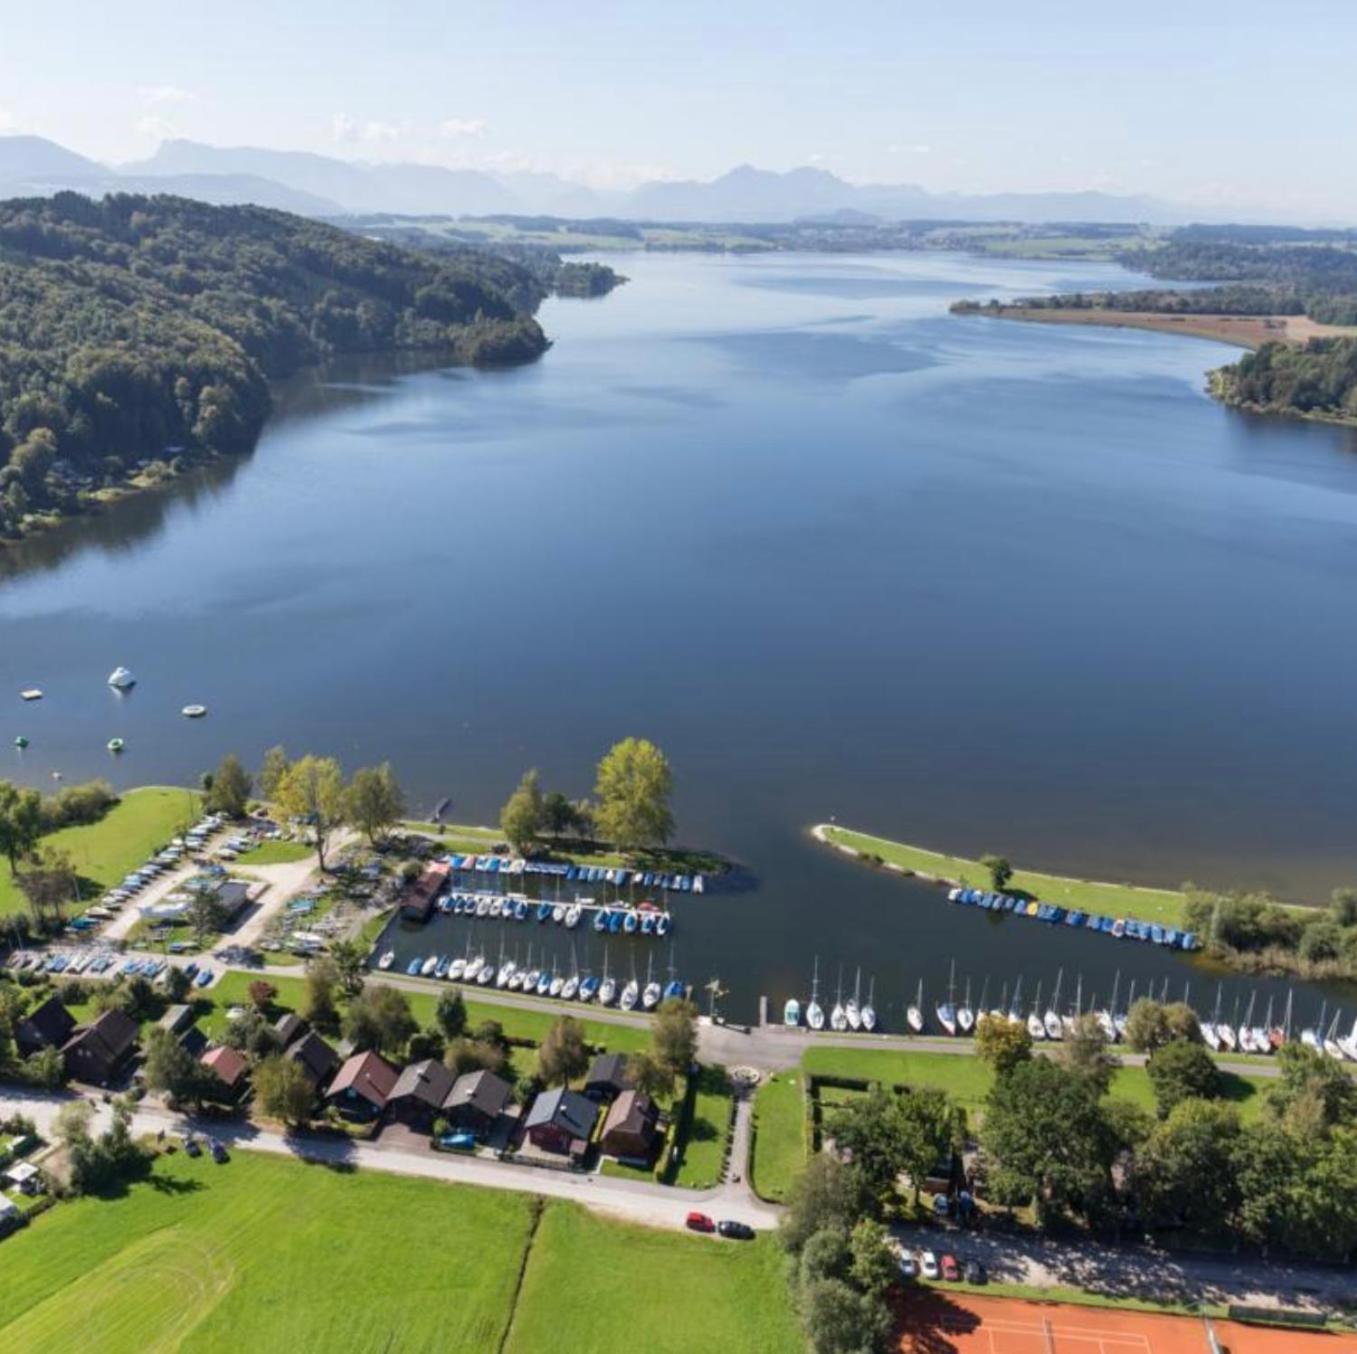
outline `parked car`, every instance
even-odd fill
[[[941,1256],[941,1275],[944,1280],[951,1282],[959,1281],[961,1277],[960,1267],[955,1257],[949,1253]]]
[[[475,1151],[477,1144],[477,1139],[473,1133],[465,1131],[458,1131],[443,1134],[436,1139],[436,1147],[441,1150],[456,1151]]]
[[[717,1225],[717,1231],[721,1236],[733,1239],[748,1240],[754,1240],[755,1232],[751,1226],[735,1220],[721,1220]]]
[[[697,1211],[690,1211],[686,1218],[686,1226],[692,1230],[707,1233],[714,1232],[715,1224],[709,1216]]]
[[[979,1260],[969,1259],[964,1266],[964,1275],[967,1282],[973,1284],[981,1285],[987,1283],[987,1274],[984,1266]]]
[[[209,1146],[210,1153],[214,1161],[218,1164],[225,1164],[229,1159],[229,1155],[223,1144],[216,1140],[211,1140]]]
[[[938,1279],[940,1275],[938,1259],[935,1253],[930,1250],[926,1250],[920,1253],[920,1267],[924,1278],[932,1280]]]
[[[912,1252],[904,1251],[900,1258],[898,1267],[901,1278],[907,1280],[912,1280],[917,1278],[919,1274],[919,1265]]]

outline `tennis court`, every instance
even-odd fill
[[[1159,1315],[1129,1311],[1031,1302],[920,1288],[905,1294],[899,1305],[901,1324],[900,1354],[1215,1354],[1205,1322],[1200,1318]],[[1216,1320],[1212,1327],[1223,1354],[1357,1354],[1357,1336],[1269,1329]]]

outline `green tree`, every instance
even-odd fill
[[[851,1280],[865,1294],[881,1297],[896,1280],[897,1263],[889,1232],[883,1224],[873,1219],[863,1218],[856,1223],[851,1234],[850,1245],[852,1255]]]
[[[585,1073],[589,1064],[589,1054],[585,1043],[583,1027],[579,1021],[570,1016],[560,1016],[548,1028],[539,1048],[537,1061],[539,1075],[547,1085],[567,1084]]]
[[[988,872],[993,890],[1003,890],[1012,878],[1014,871],[1009,861],[1002,855],[988,853],[980,857],[980,865]]]
[[[256,1103],[265,1115],[293,1126],[301,1126],[309,1119],[315,1100],[315,1089],[303,1068],[296,1061],[274,1053],[264,1058],[256,1067],[252,1078]]]
[[[221,911],[215,890],[211,888],[189,886],[186,891],[189,899],[185,916],[192,930],[196,943],[201,947],[205,947],[217,931],[221,923]]]
[[[334,832],[345,823],[346,797],[341,769],[337,761],[308,754],[289,767],[276,792],[278,802],[284,814],[305,824],[313,834],[320,870],[325,871],[327,849]]]
[[[804,1329],[815,1354],[863,1354],[884,1349],[891,1330],[892,1320],[890,1311],[880,1299],[857,1291],[848,1284],[836,1279],[821,1279],[805,1287],[800,1295]]]
[[[1190,1099],[1210,1100],[1220,1097],[1222,1087],[1220,1074],[1215,1062],[1203,1046],[1176,1040],[1159,1048],[1148,1061],[1147,1072],[1154,1092],[1159,1118],[1166,1118],[1180,1102]]]
[[[41,928],[49,924],[57,925],[63,921],[63,908],[78,898],[78,876],[68,853],[50,846],[39,851],[14,877],[16,884],[28,903],[36,924]]]
[[[542,802],[542,817],[541,824],[544,830],[554,837],[559,837],[571,829],[575,821],[575,815],[570,800],[560,791],[553,791],[546,795]]]
[[[375,1049],[388,1057],[399,1058],[410,1038],[418,1029],[406,995],[398,989],[379,985],[366,987],[360,997],[350,1004],[344,1016],[343,1031],[357,1049]]]
[[[1024,1023],[1011,1021],[1004,1017],[981,1014],[976,1023],[974,1043],[976,1055],[991,1066],[996,1075],[1003,1075],[1017,1065],[1030,1059],[1032,1051],[1032,1038]]]
[[[257,779],[259,792],[262,798],[271,803],[278,799],[279,792],[289,770],[290,764],[284,747],[276,744],[266,751]]]
[[[672,772],[661,750],[647,740],[630,737],[616,744],[598,764],[595,793],[598,803],[596,812],[597,826],[603,837],[625,850],[664,844],[673,834],[674,824],[669,804],[672,787]]]
[[[25,1076],[28,1081],[44,1089],[53,1090],[64,1084],[65,1078],[64,1059],[59,1049],[54,1046],[48,1046],[29,1056],[24,1063]]]
[[[815,1233],[826,1229],[846,1235],[864,1210],[866,1195],[861,1179],[853,1167],[845,1165],[836,1155],[820,1153],[811,1157],[802,1173],[793,1182],[779,1226],[779,1240],[788,1253],[799,1257],[805,1245]]]
[[[364,833],[374,848],[382,844],[407,813],[406,798],[388,761],[377,767],[360,769],[354,773],[347,792],[347,821]]]
[[[695,1062],[698,1048],[697,1009],[692,1002],[679,998],[670,998],[661,1002],[652,1021],[651,1054],[658,1064],[669,1072],[676,1080],[687,1075]]]
[[[1333,919],[1340,927],[1347,928],[1357,926],[1357,888],[1346,887],[1335,889],[1331,894],[1330,912]]]
[[[167,999],[173,1003],[182,1003],[191,992],[193,979],[184,969],[172,964],[163,972],[161,979]]]
[[[307,966],[305,981],[306,987],[302,1010],[304,1017],[321,1032],[334,1033],[339,1027],[339,1015],[336,996],[340,983],[340,976],[337,966],[327,957],[313,959]]]
[[[800,1284],[803,1290],[811,1284],[822,1279],[848,1280],[852,1268],[853,1254],[846,1231],[828,1226],[810,1236],[801,1250],[798,1271]]]
[[[1163,1004],[1151,998],[1140,998],[1131,1005],[1127,1014],[1125,1037],[1128,1046],[1137,1052],[1150,1053],[1171,1041],[1173,1036]]]
[[[1357,1084],[1341,1065],[1325,1054],[1298,1041],[1285,1043],[1278,1051],[1276,1060],[1279,1076],[1266,1093],[1268,1109],[1273,1118],[1287,1122],[1310,1135],[1322,1135],[1338,1125],[1357,1122]]]
[[[21,789],[6,781],[0,781],[0,852],[8,861],[12,875],[17,875],[20,860],[33,854],[41,833],[41,797],[37,790]]]
[[[1135,1165],[1135,1192],[1144,1217],[1153,1224],[1180,1224],[1206,1233],[1229,1225],[1241,1201],[1236,1170],[1237,1151],[1241,1134],[1237,1110],[1219,1102],[1191,1099],[1179,1102],[1139,1149]]]
[[[337,940],[330,945],[329,957],[338,975],[341,990],[346,998],[356,997],[363,989],[365,981],[367,950],[360,942],[352,940]]]
[[[167,1029],[153,1028],[147,1032],[144,1042],[145,1052],[143,1074],[146,1085],[152,1091],[166,1094],[178,1102],[199,1104],[209,1092],[211,1074]]]
[[[500,819],[501,830],[514,848],[521,851],[532,844],[541,828],[544,820],[543,800],[537,771],[533,769],[526,772],[501,810]]]
[[[1073,1028],[1068,1031],[1059,1051],[1059,1057],[1064,1066],[1090,1079],[1100,1095],[1106,1095],[1119,1062],[1110,1051],[1106,1032],[1096,1016],[1090,1013],[1081,1013],[1074,1021]]]
[[[674,1094],[676,1087],[676,1078],[672,1068],[661,1064],[650,1052],[643,1051],[628,1055],[628,1076],[634,1088],[655,1100],[666,1100]]]
[[[450,1039],[446,1047],[443,1060],[448,1069],[457,1077],[473,1071],[486,1070],[503,1076],[509,1068],[506,1051],[496,1043],[480,1039],[460,1037]]]
[[[245,815],[252,790],[252,779],[234,753],[228,753],[221,761],[211,775],[204,799],[204,808],[207,812],[221,813],[231,818],[240,818]]]
[[[450,988],[440,994],[436,1010],[436,1023],[447,1039],[454,1039],[460,1037],[466,1029],[467,1019],[466,1005],[460,988]]]

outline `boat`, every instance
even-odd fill
[[[426,977],[432,975],[437,967],[438,957],[432,954],[423,961],[420,971],[421,975]]]
[[[450,957],[446,956],[440,956],[435,969],[435,976],[440,979],[446,979],[451,961]]]
[[[30,741],[26,736],[18,735],[13,739],[13,745],[18,749],[23,750],[29,746]]]
[[[578,925],[582,915],[582,908],[579,903],[575,903],[567,909],[564,919],[564,924],[567,929],[573,929]]]
[[[1024,1021],[1021,1012],[1021,995],[1022,975],[1019,974],[1014,990],[1012,1000],[1006,1007],[1006,1018],[1009,1023],[1021,1025]]]
[[[601,933],[605,932],[609,929],[610,911],[606,908],[600,908],[595,913],[592,924],[596,933]]]
[[[1323,1052],[1338,1061],[1345,1061],[1345,1056],[1337,1035],[1337,1028],[1341,1015],[1341,1010],[1336,1010],[1322,1041]]]
[[[394,962],[395,957],[395,953],[393,949],[387,949],[380,957],[377,964],[378,969],[384,971],[389,970]]]
[[[906,1022],[910,1030],[916,1034],[922,1034],[924,1027],[923,982],[920,978],[915,1001],[908,1006],[906,1012]]]
[[[592,1001],[599,992],[601,984],[599,979],[590,974],[579,983],[578,999],[585,1003]]]
[[[970,1001],[970,979],[967,978],[962,1004],[956,1011],[956,1025],[961,1034],[968,1035],[973,1031],[975,1023],[975,1013]]]
[[[623,1010],[631,1010],[636,1006],[639,999],[640,991],[638,980],[633,976],[624,987],[619,997],[619,1007]]]
[[[806,1009],[806,1015],[807,1025],[813,1030],[818,1031],[824,1029],[825,1017],[823,1010],[818,1001],[818,955],[815,961],[813,973],[812,993]]]
[[[562,996],[565,985],[565,976],[559,973],[554,962],[549,980],[548,993],[553,999]]]
[[[956,1036],[957,1030],[956,1012],[954,1001],[955,960],[951,961],[947,1000],[939,1003],[934,1010],[941,1028],[949,1035]]]
[[[672,918],[670,912],[666,910],[660,914],[656,920],[655,927],[655,932],[656,936],[662,938],[668,934],[672,926]]]
[[[831,1027],[834,1031],[841,1032],[847,1029],[848,1023],[842,999],[842,967],[840,973],[835,1003],[831,1011],[829,1021]]]
[[[195,719],[204,717],[208,713],[208,709],[204,704],[191,703],[181,708],[181,715],[186,718]]]
[[[608,932],[612,934],[618,934],[621,930],[623,923],[623,915],[621,911],[613,911],[608,915],[607,926]]]
[[[649,1011],[659,1004],[661,996],[661,988],[659,983],[653,980],[653,960],[648,956],[647,967],[647,980],[641,994],[641,1004],[643,1009]]]
[[[860,1015],[863,1029],[869,1033],[875,1030],[877,1022],[877,1017],[874,1005],[874,976],[869,983],[869,993],[866,1003],[862,1006]]]
[[[539,923],[545,922],[552,916],[553,908],[550,902],[544,901],[539,903],[536,912],[537,919]]]
[[[449,966],[448,975],[449,981],[458,982],[465,977],[468,961],[466,956],[454,958]]]
[[[559,994],[560,998],[566,1001],[574,1000],[578,994],[579,984],[578,974],[573,973],[563,981]]]
[[[115,737],[108,740],[106,746],[109,751],[115,753],[119,753],[124,750],[125,742],[121,737]]]
[[[611,1005],[617,992],[617,985],[615,980],[609,975],[608,966],[607,950],[605,946],[603,970],[603,977],[598,987],[598,999],[600,1004],[605,1006]]]
[[[521,898],[515,903],[513,913],[514,919],[521,922],[527,918],[529,907],[527,900]]]
[[[135,685],[136,679],[129,669],[119,665],[109,675],[106,681],[108,685],[118,690],[127,690]]]
[[[1327,1000],[1321,1004],[1321,1011],[1316,1024],[1303,1030],[1300,1037],[1303,1044],[1319,1051],[1322,1047],[1323,1029],[1324,1029],[1327,1010]]]
[[[1040,1014],[1041,1000],[1041,985],[1039,981],[1032,1009],[1027,1015],[1025,1023],[1030,1038],[1035,1042],[1042,1041],[1047,1037],[1044,1024]]]
[[[1058,973],[1057,979],[1051,1003],[1043,1015],[1043,1024],[1048,1039],[1054,1041],[1062,1040],[1064,1032],[1064,1027],[1058,1011],[1061,984],[1063,980],[1063,968]]]
[[[856,974],[853,994],[845,1004],[844,1013],[849,1027],[855,1031],[861,1029],[860,1001],[860,966]]]
[[[423,960],[417,956],[411,960],[407,966],[407,974],[411,976],[417,976],[420,972]]]
[[[21,698],[25,701],[34,701],[43,699],[43,691],[39,688],[34,687],[24,689],[20,691]]]
[[[565,905],[561,903],[556,903],[552,909],[552,919],[555,924],[561,924],[565,919],[567,909]]]
[[[623,919],[622,923],[624,931],[628,934],[634,934],[637,930],[640,923],[637,912],[633,909],[627,909],[623,915]]]
[[[799,1027],[801,1016],[801,1008],[799,1000],[793,996],[785,1001],[783,1013],[783,1025],[789,1027]]]
[[[510,979],[516,971],[516,966],[512,960],[502,961],[495,975],[495,985],[500,988],[507,988]]]

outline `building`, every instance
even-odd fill
[[[299,1063],[319,1090],[333,1076],[340,1063],[340,1056],[326,1041],[313,1031],[309,1031],[285,1048],[284,1056]]]
[[[108,1085],[130,1061],[136,1048],[138,1026],[127,1014],[111,1008],[86,1025],[78,1026],[62,1048],[66,1074],[70,1079],[91,1084]]]
[[[429,864],[417,879],[406,887],[401,896],[401,914],[404,919],[419,922],[426,921],[431,913],[434,903],[448,880],[450,868],[446,861]]]
[[[225,1100],[239,1100],[248,1088],[249,1065],[243,1054],[228,1046],[217,1046],[202,1054],[199,1060],[202,1065],[212,1071],[222,1086]]]
[[[608,1155],[625,1159],[649,1162],[660,1137],[660,1112],[650,1097],[632,1088],[620,1094],[610,1107],[601,1139],[601,1150]]]
[[[5,1169],[4,1178],[8,1184],[26,1195],[37,1195],[42,1189],[42,1174],[38,1167],[28,1162],[20,1161]]]
[[[368,1051],[351,1056],[343,1063],[326,1093],[326,1100],[348,1117],[366,1120],[374,1119],[382,1113],[395,1086],[399,1073],[376,1052]]]
[[[273,1027],[281,1045],[286,1048],[302,1038],[308,1031],[310,1027],[306,1020],[293,1012],[288,1012],[278,1018]]]
[[[200,1057],[208,1043],[207,1037],[195,1022],[194,1008],[186,1004],[176,1004],[169,1007],[157,1023],[159,1028],[166,1030],[174,1036],[182,1047],[194,1057]]]
[[[613,1101],[630,1086],[626,1055],[618,1053],[596,1055],[590,1065],[585,1079],[584,1094],[601,1103]]]
[[[450,1071],[438,1060],[428,1059],[403,1068],[387,1099],[386,1107],[392,1118],[425,1132],[430,1131],[435,1117],[441,1113],[444,1104],[453,1087],[454,1079]]]
[[[573,1157],[582,1155],[587,1148],[597,1117],[596,1103],[579,1093],[562,1087],[545,1091],[536,1097],[525,1121],[526,1136],[538,1149],[564,1154],[568,1153]]]
[[[464,1074],[455,1081],[444,1102],[443,1112],[450,1125],[456,1129],[470,1132],[481,1138],[487,1137],[492,1133],[497,1122],[513,1098],[512,1087],[502,1078],[487,1069]]]
[[[228,879],[221,883],[216,890],[216,902],[220,928],[225,929],[236,921],[251,901],[251,885],[242,880]]]
[[[16,1046],[22,1056],[27,1057],[48,1047],[60,1048],[67,1042],[76,1027],[76,1020],[57,997],[49,997],[18,1023],[15,1033]]]

